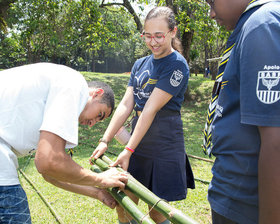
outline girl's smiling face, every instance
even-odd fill
[[[145,23],[144,29],[145,31],[145,35],[152,38],[147,38],[146,42],[147,47],[151,50],[153,54],[155,59],[159,59],[164,57],[168,55],[174,51],[171,44],[172,38],[174,38],[176,34],[176,28],[173,29],[175,30],[170,30],[167,23],[165,18],[163,17],[158,17],[147,20]],[[157,38],[157,36],[162,36],[163,40],[158,40],[161,38]]]

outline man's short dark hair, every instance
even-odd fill
[[[111,87],[107,84],[103,82],[99,81],[91,81],[89,82],[88,83],[88,87],[91,88],[99,88],[103,89],[104,93],[103,92],[102,99],[101,98],[100,103],[106,104],[110,109],[111,107],[111,114],[110,112],[109,117],[112,113],[114,109],[115,105],[114,93]]]

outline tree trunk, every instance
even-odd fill
[[[174,4],[174,0],[166,0],[166,6],[170,7],[173,11],[175,15],[178,15],[178,7]]]
[[[141,33],[143,30],[143,26],[140,19],[133,8],[128,0],[123,0],[123,5],[130,13],[132,15],[137,26],[137,31],[138,29]]]
[[[123,2],[121,3],[104,3],[104,0],[103,0],[100,6],[101,8],[103,7],[115,5],[120,5],[126,8],[131,15],[132,15],[137,26],[137,31],[138,29],[140,33],[141,32],[143,31],[143,26],[140,19],[133,8],[129,1],[130,0],[123,0]]]
[[[182,36],[182,41],[183,51],[183,55],[189,64],[190,60],[190,51],[192,40],[194,33],[193,29],[188,32],[184,32]]]
[[[91,67],[91,71],[94,72],[95,72],[95,66],[96,68],[95,63],[95,57],[94,52],[92,56]]]
[[[1,1],[0,2],[0,30],[5,31],[7,30],[7,25],[5,19],[7,14],[7,10],[8,10],[12,2],[13,3],[17,0],[3,0]]]

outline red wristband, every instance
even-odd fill
[[[127,146],[126,145],[125,149],[133,153],[136,151],[132,149]]]

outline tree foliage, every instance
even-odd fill
[[[174,10],[179,28],[178,36],[182,40],[183,54],[191,66],[193,72],[202,71],[209,64],[206,59],[219,56],[225,44],[227,33],[215,24],[208,16],[209,8],[204,0],[121,0],[117,1],[113,0],[7,0],[9,6],[5,8],[8,13],[7,17],[1,16],[7,13],[0,13],[0,20],[6,18],[3,23],[9,28],[6,33],[2,27],[0,34],[0,67],[5,68],[27,63],[42,61],[48,61],[65,64],[80,70],[109,72],[129,71],[134,61],[149,52],[139,37],[143,29],[143,19],[140,15],[148,4],[166,5]],[[218,65],[211,62],[212,70]]]
[[[7,30],[7,25],[5,19],[7,15],[7,11],[12,3],[16,1],[14,0],[0,0],[0,30],[2,30],[6,32]]]
[[[41,61],[48,61],[66,64],[79,69],[86,70],[93,70],[96,63],[102,64],[106,60],[111,58],[117,61],[120,57],[126,60],[126,64],[131,64],[134,59],[132,49],[133,51],[137,38],[135,38],[136,29],[131,15],[122,9],[110,8],[101,8],[99,2],[95,0],[17,0],[10,9],[7,23],[10,28],[8,35],[1,31],[1,40],[0,47],[1,51],[0,62],[3,67],[9,67],[24,63],[29,63]],[[15,44],[19,44],[22,53],[19,59],[15,59],[7,63],[6,59],[8,54],[15,48]]]

